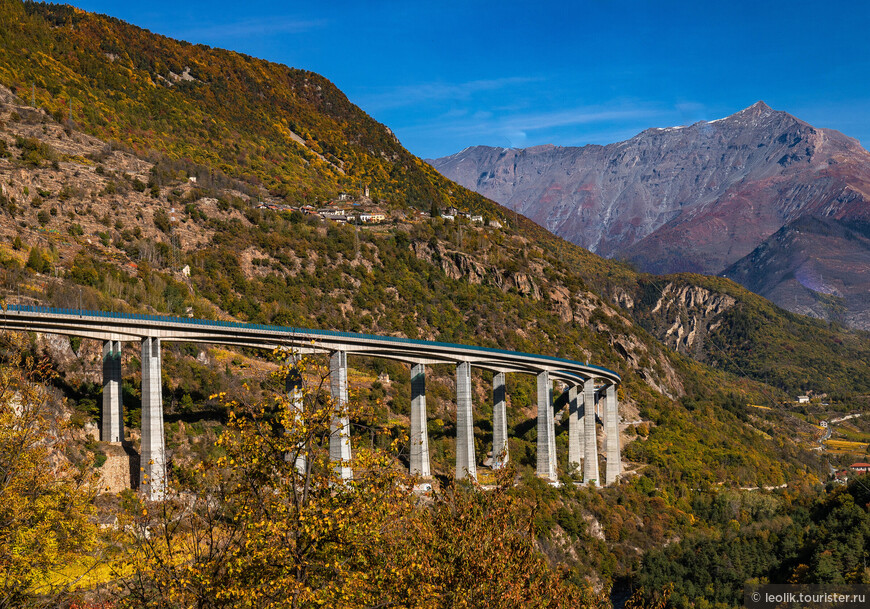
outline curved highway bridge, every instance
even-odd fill
[[[471,366],[493,371],[493,465],[500,468],[508,459],[507,424],[505,408],[505,373],[536,374],[538,411],[537,475],[552,481],[556,480],[556,451],[552,380],[560,380],[567,386],[569,427],[569,465],[582,468],[585,483],[599,482],[596,428],[596,408],[602,401],[606,443],[605,485],[614,483],[621,473],[618,408],[616,390],[621,377],[608,369],[561,358],[474,346],[352,333],[199,319],[16,305],[8,305],[2,312],[3,329],[83,337],[104,341],[104,383],[101,432],[102,441],[119,442],[124,438],[121,395],[121,342],[141,341],[142,384],[141,487],[152,500],[164,495],[166,462],[162,410],[160,352],[161,341],[197,342],[271,349],[288,346],[298,352],[330,354],[330,391],[339,408],[347,402],[347,355],[362,355],[397,360],[411,365],[411,474],[430,476],[425,396],[425,365],[455,363],[457,378],[457,439],[456,478],[476,477],[473,430]],[[340,476],[350,479],[350,426],[346,416],[337,416],[332,425],[330,455]],[[288,382],[288,391],[296,404],[301,408],[301,393]]]

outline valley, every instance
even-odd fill
[[[858,166],[854,142],[756,104],[733,120],[781,128],[841,162],[820,168],[816,152],[778,164],[795,137],[760,150],[749,144],[729,152],[729,170],[686,151],[685,165],[708,167],[707,191],[730,197],[747,175],[800,191],[795,166],[809,163],[842,190],[819,189],[818,204],[831,212],[824,221],[801,216],[782,229],[783,208],[769,214],[767,226],[732,252],[690,253],[691,241],[671,237],[687,264],[658,276],[612,254],[623,246],[603,240],[591,251],[550,232],[545,217],[488,199],[438,174],[322,76],[236,53],[173,40],[115,19],[63,6],[0,0],[0,242],[0,297],[4,305],[52,307],[195,320],[200,324],[252,324],[377,335],[386,341],[429,341],[519,352],[605,367],[617,375],[623,473],[612,485],[585,485],[568,458],[573,437],[564,385],[552,385],[553,476],[539,470],[540,385],[533,375],[506,373],[504,415],[510,467],[494,468],[496,371],[472,366],[461,404],[456,362],[425,362],[426,421],[420,421],[410,361],[353,354],[346,366],[347,410],[335,404],[329,353],[313,353],[297,360],[225,339],[176,340],[160,346],[159,375],[137,340],[125,340],[113,353],[122,371],[116,387],[124,431],[117,443],[102,437],[106,338],[0,331],[0,468],[18,473],[13,484],[0,488],[0,575],[0,605],[89,607],[208,606],[623,606],[655,606],[667,594],[669,606],[738,606],[745,581],[860,582],[868,577],[860,548],[842,540],[868,524],[866,477],[839,483],[835,473],[867,459],[867,411],[870,406],[870,338],[855,319],[859,297],[842,288],[804,303],[812,317],[790,312],[701,264],[729,265],[744,282],[740,260],[812,231],[834,243],[864,241],[852,212],[864,210],[855,182],[837,172]],[[157,394],[162,402],[168,491],[161,502],[141,492],[148,417]],[[709,143],[729,147],[719,123],[645,135],[631,145],[640,157],[702,131]],[[354,482],[336,476],[329,449],[337,413],[347,416]],[[807,275],[791,260],[768,265],[779,287]],[[421,427],[427,431],[431,475],[412,470]],[[634,219],[622,225],[626,252],[651,238]],[[663,164],[649,191],[679,187],[677,165]],[[685,213],[704,226],[716,205],[708,201]],[[461,451],[480,481],[455,480]],[[493,156],[541,158],[559,151],[492,151]],[[839,315],[834,322],[815,314],[818,302]],[[302,393],[301,410],[287,376],[292,372]],[[835,426],[823,448],[821,420]],[[656,217],[666,231],[673,208]],[[576,155],[604,158],[598,147]],[[612,183],[629,180],[613,168]],[[860,255],[848,277],[861,274]]]

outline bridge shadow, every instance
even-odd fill
[[[140,454],[135,449],[131,441],[125,439],[121,444],[122,448],[128,459],[129,473],[129,488],[136,491],[139,487],[140,458]]]
[[[635,592],[635,587],[630,577],[622,576],[615,579],[609,596],[613,609],[623,609],[628,601]]]
[[[185,423],[193,423],[205,421],[216,421],[226,425],[227,419],[227,413],[225,409],[206,409],[204,410],[166,414],[164,412],[164,422],[169,423],[177,422],[181,421]]]
[[[537,418],[530,418],[516,424],[512,429],[511,437],[526,438],[527,434],[533,429],[537,427]]]

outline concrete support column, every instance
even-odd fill
[[[291,367],[285,380],[285,387],[290,407],[295,414],[295,420],[297,424],[301,424],[303,408],[302,376],[297,367]],[[307,468],[307,458],[303,451],[305,447],[303,444],[298,444],[295,451],[285,453],[285,461],[293,460],[295,452],[295,468],[300,475],[304,475]]]
[[[161,500],[165,497],[166,485],[166,463],[162,398],[160,338],[146,338],[142,339],[141,373],[142,377],[141,444],[141,468],[140,489],[150,500]]]
[[[582,471],[581,466],[584,455],[585,438],[583,437],[584,429],[583,409],[580,398],[578,394],[578,386],[570,386],[568,393],[568,423],[569,429],[568,452],[568,471],[578,473]]]
[[[593,481],[600,486],[600,481],[597,450],[597,431],[595,414],[595,390],[594,379],[589,379],[585,381],[583,394],[584,402],[584,427],[585,443],[584,476],[584,483],[588,485]]]
[[[103,400],[102,409],[101,440],[105,442],[120,443],[124,439],[123,420],[123,409],[121,387],[122,370],[121,365],[121,341],[104,341],[103,352]]]
[[[352,471],[349,463],[351,459],[350,432],[350,427],[348,411],[347,360],[347,352],[337,351],[332,353],[330,360],[330,385],[335,411],[330,428],[330,459],[333,464],[334,471],[344,480],[352,480]]]
[[[537,374],[537,399],[538,405],[537,428],[537,461],[536,472],[539,477],[552,481],[556,481],[556,455],[554,418],[552,400],[552,387],[548,371]]]
[[[496,373],[493,378],[493,436],[492,465],[493,469],[499,469],[505,466],[509,460],[507,425],[506,404],[506,394],[505,373]]]
[[[425,384],[425,367],[422,363],[411,366],[411,412],[410,435],[410,474],[416,476],[427,477],[431,476],[429,453],[426,403]]]
[[[457,431],[456,448],[456,464],[455,475],[457,479],[469,478],[476,479],[476,460],[474,438],[471,379],[471,365],[467,361],[457,364],[456,374],[457,394],[457,414],[456,427]]]
[[[610,485],[616,482],[617,478],[621,475],[621,456],[619,430],[619,419],[617,394],[615,385],[612,384],[606,387],[605,408],[606,447],[605,452],[607,459],[606,463],[605,484]]]

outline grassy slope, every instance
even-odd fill
[[[271,193],[295,201],[323,200],[343,190],[358,192],[366,183],[372,187],[372,196],[397,205],[410,205],[428,209],[433,201],[441,206],[451,203],[497,216],[502,212],[494,204],[447,181],[427,165],[409,154],[387,130],[355,106],[328,80],[312,72],[290,68],[230,51],[185,43],[154,34],[112,18],[86,13],[72,7],[3,1],[0,10],[4,27],[0,35],[4,51],[0,60],[0,79],[8,86],[17,87],[27,96],[35,85],[37,103],[65,119],[71,110],[74,122],[103,139],[122,142],[141,152],[154,149],[199,163],[254,184],[263,184]],[[174,80],[187,69],[194,80]],[[306,146],[296,142],[290,132],[305,140]]]

